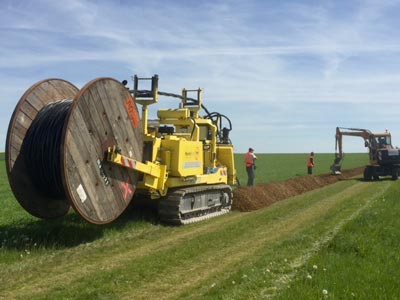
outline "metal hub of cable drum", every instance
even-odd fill
[[[57,218],[66,214],[72,206],[78,214],[91,223],[104,224],[115,220],[128,206],[136,189],[137,175],[130,170],[113,166],[103,158],[108,147],[118,145],[124,153],[128,153],[131,158],[141,161],[143,154],[143,140],[141,124],[136,105],[128,90],[119,82],[110,78],[99,78],[88,83],[80,90],[67,81],[58,79],[49,79],[39,82],[26,91],[15,108],[8,130],[6,146],[6,167],[11,187],[15,196],[23,208],[34,216],[46,219]]]

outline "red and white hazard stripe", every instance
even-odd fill
[[[132,168],[132,169],[136,168],[136,161],[129,159],[130,158],[121,157],[121,164],[126,167]]]

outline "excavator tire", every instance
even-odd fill
[[[162,222],[177,225],[181,225],[193,223],[221,215],[229,212],[231,208],[233,195],[231,186],[224,184],[217,184],[215,185],[205,185],[180,188],[171,191],[164,197],[159,200],[158,205],[158,213],[159,217]]]
[[[392,171],[392,180],[397,180],[399,176],[399,168],[393,168]]]
[[[365,182],[366,181],[372,181],[373,177],[373,171],[370,167],[366,167],[364,170],[363,177]]]

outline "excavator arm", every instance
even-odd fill
[[[372,132],[366,129],[352,128],[336,127],[335,142],[335,158],[333,163],[330,168],[334,174],[341,174],[341,165],[344,157],[343,148],[343,136],[356,136],[364,138],[365,147],[373,148],[377,148],[374,144],[376,141],[372,138],[373,136]]]

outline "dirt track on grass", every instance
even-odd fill
[[[276,202],[319,188],[353,177],[357,175],[362,174],[364,167],[356,168],[342,171],[341,175],[324,174],[316,176],[305,176],[294,178],[281,182],[274,182],[259,184],[252,187],[239,187],[233,191],[233,195],[234,199],[232,209],[238,211],[246,212],[247,211],[253,211],[270,205]]]

